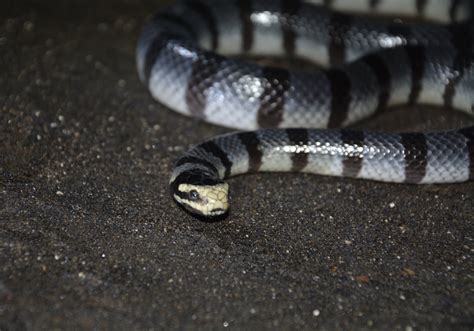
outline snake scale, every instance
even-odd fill
[[[182,0],[158,12],[145,27],[139,39],[136,56],[139,76],[154,97],[163,104],[183,114],[197,117],[211,123],[242,130],[217,137],[195,146],[177,161],[170,180],[171,196],[187,211],[197,216],[214,217],[225,215],[229,208],[226,178],[244,173],[270,171],[292,171],[402,183],[447,183],[467,181],[474,179],[474,127],[438,132],[383,133],[352,130],[342,128],[393,105],[410,104],[430,104],[474,114],[474,76],[473,27],[468,19],[470,1],[454,0],[360,0],[306,1],[284,0]],[[323,69],[310,72],[260,65],[234,57],[241,56],[266,56],[304,59],[322,65]],[[413,16],[423,21],[382,18],[387,12],[399,16]],[[363,11],[378,15],[356,16],[339,10]]]

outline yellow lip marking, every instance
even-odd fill
[[[194,190],[199,194],[199,200],[193,200],[182,198],[175,194],[174,195],[175,200],[186,207],[187,206],[200,213],[206,216],[214,216],[223,214],[229,209],[228,198],[228,192],[229,186],[226,182],[221,184],[204,186],[188,184],[180,184],[177,190],[184,193],[188,193]]]

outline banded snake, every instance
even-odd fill
[[[170,188],[173,198],[190,213],[206,217],[224,216],[229,209],[227,177],[251,172],[266,171],[291,171],[369,179],[388,182],[424,184],[461,182],[474,179],[474,126],[442,132],[383,133],[340,129],[391,106],[407,104],[430,104],[474,114],[474,69],[473,26],[468,19],[470,11],[468,0],[405,0],[401,1],[345,0],[324,1],[264,0],[183,0],[158,12],[145,27],[138,43],[136,56],[139,76],[156,100],[180,113],[197,117],[214,124],[247,131],[225,134],[195,146],[177,161],[170,180]],[[326,69],[309,72],[260,65],[234,57],[236,55],[299,58],[320,64]],[[381,18],[386,13],[401,16],[411,15],[428,21],[420,22]],[[339,10],[365,11],[378,16],[356,16]]]

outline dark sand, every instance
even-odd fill
[[[474,325],[473,284],[473,260],[474,183],[438,186],[408,186],[297,174],[260,174],[231,179],[232,212],[228,220],[210,224],[196,221],[176,207],[169,196],[167,184],[173,162],[190,145],[226,130],[178,115],[156,103],[137,79],[134,60],[134,48],[142,24],[158,5],[152,1],[119,0],[9,1],[0,1],[0,330],[45,329],[130,329],[252,328],[311,329],[472,329]],[[394,131],[452,128],[474,123],[460,113],[410,108],[389,111],[356,127]]]

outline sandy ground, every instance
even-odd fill
[[[231,179],[232,213],[226,221],[208,224],[193,219],[175,206],[168,195],[167,184],[173,162],[188,146],[226,130],[175,114],[154,101],[137,79],[133,52],[141,24],[158,6],[153,0],[0,1],[0,330],[47,329],[190,329],[257,328],[306,329],[472,329],[474,325],[472,244],[474,212],[474,183],[438,186],[397,185],[299,174],[260,174]],[[436,109],[395,109],[357,126],[392,131],[451,128],[474,122],[461,114]]]

